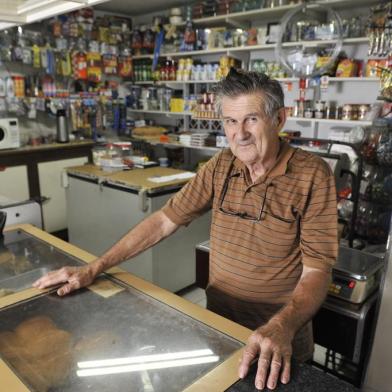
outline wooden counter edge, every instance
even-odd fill
[[[2,391],[23,392],[29,392],[29,390],[25,385],[12,371],[2,359],[0,359],[0,365],[1,385],[1,389]]]
[[[236,382],[239,380],[238,373],[238,368],[240,359],[242,355],[243,349],[238,350],[226,360],[222,363],[189,386],[182,392],[210,392],[225,391]]]

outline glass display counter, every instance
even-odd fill
[[[67,265],[76,266],[84,264],[81,261],[57,248],[37,238],[23,230],[18,229],[5,232],[3,237],[0,237],[0,297],[29,288],[33,282],[49,271],[60,268]]]
[[[118,269],[112,269],[110,274],[101,275],[91,286],[61,298],[53,291],[40,291],[36,289],[27,297],[24,292],[0,299],[0,379],[4,380],[6,390],[50,392],[61,391],[74,392],[91,390],[96,391],[184,391],[206,390],[207,385],[215,390],[225,390],[237,380],[237,367],[244,343],[250,331],[151,284]],[[51,244],[51,236],[42,232],[43,238],[33,236],[26,230],[6,233],[4,244],[12,254],[31,254],[29,261],[36,267],[54,269],[45,264],[77,265],[84,262],[75,255],[69,255]],[[36,234],[41,231],[34,229]]]

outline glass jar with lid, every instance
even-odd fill
[[[131,142],[123,141],[119,142],[114,142],[113,144],[119,156],[123,158],[128,158],[132,156],[133,155],[132,144]]]
[[[116,144],[112,142],[107,144],[106,145],[106,154],[108,157],[115,158],[119,157],[122,155],[121,148],[117,146],[116,145]]]
[[[349,104],[344,104],[342,110],[342,120],[353,120],[353,114],[354,110],[353,105]]]
[[[99,166],[100,166],[100,162],[101,158],[105,158],[106,154],[106,145],[104,144],[98,144],[93,147],[92,152],[93,161],[94,165]]]

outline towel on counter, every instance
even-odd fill
[[[160,183],[169,182],[177,180],[182,180],[189,179],[195,176],[196,174],[192,172],[185,172],[181,173],[172,175],[162,176],[151,177],[146,180],[156,183]]]

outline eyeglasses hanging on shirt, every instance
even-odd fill
[[[266,202],[269,189],[273,187],[273,185],[271,182],[267,182],[265,188],[263,199],[259,213],[255,216],[250,215],[245,211],[234,211],[230,209],[224,207],[225,198],[229,187],[230,180],[237,177],[240,177],[241,173],[230,174],[231,170],[229,170],[229,173],[226,178],[223,186],[219,201],[219,211],[227,215],[236,216],[242,219],[258,222],[264,220],[268,214],[274,218],[287,223],[291,223],[296,221],[296,219],[289,219],[281,217],[271,212],[266,210]]]

